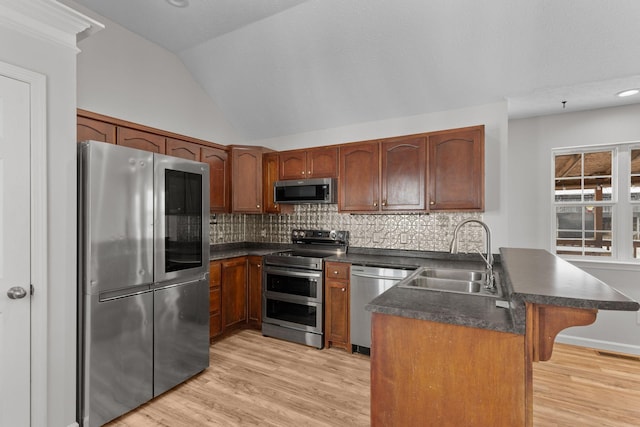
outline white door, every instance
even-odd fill
[[[30,202],[31,198],[30,177],[30,84],[0,75],[0,426],[28,426],[30,422],[30,284]]]

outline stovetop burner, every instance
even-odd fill
[[[279,252],[265,256],[265,264],[320,270],[322,269],[322,260],[327,257],[346,253],[348,245],[349,231],[326,230],[303,230],[297,229],[292,231],[292,242],[296,245],[295,249]]]

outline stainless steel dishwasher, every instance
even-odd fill
[[[371,313],[365,310],[366,304],[410,274],[415,269],[409,266],[406,269],[374,267],[366,266],[352,265],[351,269],[350,286],[350,334],[353,350],[360,353],[369,354],[371,343]]]

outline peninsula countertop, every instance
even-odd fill
[[[491,298],[475,295],[459,294],[429,290],[409,289],[395,286],[373,300],[366,307],[369,311],[399,316],[519,334],[525,334],[525,302],[575,308],[632,311],[640,310],[640,305],[635,301],[563,259],[544,250],[534,249],[500,248],[501,262],[498,271],[501,278],[499,284],[502,288],[503,298]]]

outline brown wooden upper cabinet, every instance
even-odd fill
[[[226,150],[210,147],[200,147],[200,161],[208,164],[210,169],[210,212],[215,213],[227,213],[231,211],[230,200],[231,187],[230,178],[230,168],[228,154]]]
[[[197,144],[189,142],[171,138],[166,138],[166,154],[171,156],[178,157],[190,160],[199,161],[201,157],[200,148],[201,146]]]
[[[233,147],[231,152],[232,158],[232,212],[237,213],[263,213],[263,207],[262,168],[262,148],[258,147]]]
[[[279,178],[279,153],[275,152],[263,153],[263,202],[264,208],[263,212],[268,213],[289,213],[294,211],[293,205],[284,205],[275,203],[274,198],[274,184]]]
[[[371,142],[350,144],[340,147],[339,153],[340,161],[339,171],[340,175],[338,209],[343,212],[372,212],[379,211],[379,141]]]
[[[116,126],[112,124],[89,118],[78,116],[77,119],[77,141],[79,142],[87,140],[93,140],[116,144]]]
[[[484,211],[484,126],[472,127],[430,134],[428,138],[428,210],[433,211]]]
[[[320,147],[303,150],[284,151],[279,153],[280,162],[279,171],[279,180],[285,180],[311,178],[328,178],[337,177],[338,173],[338,151],[337,147]]]
[[[160,135],[133,129],[117,126],[117,144],[129,147],[158,153],[165,154],[166,150],[166,138]]]
[[[426,145],[425,137],[403,137],[340,147],[340,187],[339,210],[345,212],[413,211],[425,209],[425,173],[426,163],[425,159]]]

